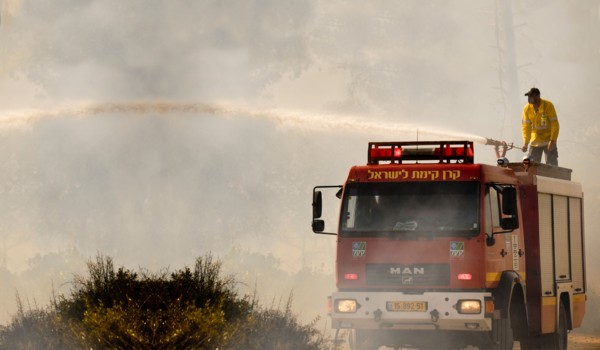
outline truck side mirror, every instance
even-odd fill
[[[324,220],[317,219],[313,219],[312,224],[312,229],[314,233],[321,233],[323,232],[325,227],[325,223]]]
[[[513,230],[518,228],[518,219],[515,215],[514,217],[502,218],[500,224],[501,228],[505,230]]]
[[[325,225],[324,220],[318,220],[322,215],[322,191],[313,191],[313,204],[312,202],[313,211],[312,230],[316,233],[320,233],[324,231]]]
[[[500,225],[504,230],[513,230],[519,227],[517,212],[517,193],[515,187],[505,187],[502,191],[502,213],[510,217],[501,218]]]
[[[337,233],[329,232],[325,232],[325,220],[320,219],[322,215],[323,206],[322,191],[318,190],[323,188],[330,189],[338,189],[336,196],[341,196],[341,191],[344,186],[338,185],[332,186],[317,186],[313,188],[312,210],[312,229],[314,233],[333,235],[337,235]]]
[[[313,210],[313,220],[321,217],[322,215],[322,192],[320,191],[314,191],[313,194],[313,200],[312,204]]]
[[[502,212],[506,215],[515,216],[517,212],[517,204],[516,188],[512,187],[506,187],[502,189]]]

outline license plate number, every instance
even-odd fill
[[[397,312],[427,312],[427,302],[421,301],[388,301],[387,304],[387,310]]]

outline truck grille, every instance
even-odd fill
[[[431,286],[446,286],[450,284],[450,268],[448,264],[414,264],[410,265],[392,264],[366,264],[366,280],[368,284],[387,285],[398,285]]]

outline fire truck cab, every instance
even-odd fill
[[[325,222],[321,218],[324,189],[339,188],[340,210],[337,233],[337,252],[336,267],[337,289],[330,297],[330,314],[333,328],[347,335],[352,350],[376,349],[385,345],[397,349],[408,345],[422,349],[458,349],[471,345],[484,349],[512,349],[515,341],[519,341],[522,349],[566,349],[568,330],[579,327],[583,319],[586,298],[584,244],[583,197],[581,184],[570,181],[571,170],[534,163],[510,163],[499,161],[498,165],[475,164],[473,143],[469,141],[430,141],[426,142],[369,142],[367,165],[352,167],[343,186],[318,186],[313,189],[313,232],[324,233]]]

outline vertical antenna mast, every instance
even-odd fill
[[[520,112],[519,101],[520,95],[518,91],[519,86],[518,81],[518,69],[516,56],[515,33],[515,26],[513,20],[511,1],[496,0],[494,4],[495,37],[496,41],[495,46],[498,52],[498,71],[499,87],[502,106],[502,122],[500,134],[503,138],[506,138],[506,134],[510,135],[509,139],[520,136],[520,133],[516,132],[514,128],[510,128],[507,132],[506,127],[514,125],[515,120],[507,120],[507,116]]]
[[[416,145],[417,152],[418,154],[419,146],[419,130],[417,127],[417,147]],[[416,160],[416,164],[418,164],[418,160]]]

